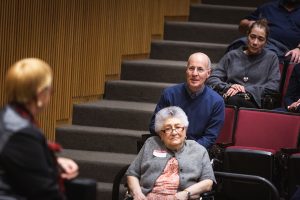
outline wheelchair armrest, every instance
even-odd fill
[[[200,195],[202,200],[214,200],[215,191],[213,190],[211,190],[211,191],[203,193]]]

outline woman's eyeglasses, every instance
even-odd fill
[[[181,133],[184,129],[186,127],[177,127],[173,128],[169,127],[171,128],[167,128],[163,130],[161,130],[161,131],[167,134],[169,134],[173,133],[174,130],[176,133]]]

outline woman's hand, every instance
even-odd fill
[[[134,200],[147,200],[146,196],[143,194],[141,188],[139,184],[139,179],[137,177],[133,176],[127,176],[127,181],[129,190],[131,195],[132,195]]]
[[[235,84],[231,85],[231,87],[232,88],[238,91],[239,92],[245,93],[246,91],[244,86],[239,84]]]
[[[225,94],[224,96],[227,98],[228,97],[230,97],[235,95],[239,92],[237,90],[233,88],[229,88]]]
[[[289,56],[290,55],[291,57],[290,62],[296,63],[300,63],[300,50],[299,48],[295,48],[295,49],[288,51],[285,56]]]
[[[226,97],[230,97],[235,95],[240,92],[245,93],[246,91],[244,86],[237,84],[233,84],[227,91],[225,94]]]
[[[66,158],[62,157],[58,157],[57,160],[58,164],[61,168],[62,170],[61,177],[69,180],[75,178],[78,174],[78,166],[73,160]]]
[[[140,193],[136,193],[132,195],[134,200],[147,200],[146,196],[141,192]]]
[[[181,192],[177,192],[175,195],[175,200],[188,200],[189,198],[189,196],[187,192],[185,191],[179,191]]]

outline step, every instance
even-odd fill
[[[246,0],[231,1],[227,0],[202,0],[200,1],[204,4],[211,4],[222,5],[237,6],[252,7],[256,7],[264,3],[272,1],[273,0],[250,0],[252,1]]]
[[[208,55],[210,58],[212,62],[218,62],[220,58],[224,55],[226,48],[229,45],[225,44],[208,43],[192,42],[173,41],[167,40],[153,40],[151,43],[151,49],[150,58],[155,59],[161,59],[178,60],[187,61],[188,57],[193,53],[198,52],[202,52]]]
[[[113,184],[111,183],[98,182],[97,185],[97,200],[111,200],[112,198],[112,190]]]
[[[230,43],[234,40],[243,36],[238,30],[238,25],[228,24],[213,23],[193,22],[169,21],[165,22],[164,29],[164,40],[189,41],[202,42],[223,43]]]
[[[189,21],[200,22],[217,23],[221,23],[238,25],[241,19],[248,15],[256,9],[252,7],[248,7],[226,6],[215,5],[201,4],[193,4],[190,6],[190,10]],[[234,1],[230,1],[228,2],[232,2]]]
[[[135,130],[148,130],[148,126],[152,115],[155,108],[156,104],[152,103],[144,103],[123,101],[105,100],[101,100],[92,102],[76,104],[73,107],[73,125],[95,126],[102,127],[117,128]]]
[[[165,83],[158,83],[142,81],[117,80],[112,80],[114,81],[107,81],[105,85],[105,94],[104,98],[107,100],[114,100],[131,101],[144,102],[157,103],[162,92],[164,88],[174,85],[175,84]]]
[[[133,80],[142,81],[157,82],[176,83],[185,81],[185,74],[187,63],[186,61],[163,60],[159,59],[144,59],[140,60],[126,60],[122,62],[121,71],[121,80]]]
[[[112,183],[117,173],[125,166],[130,164],[135,158],[136,154],[113,153],[105,152],[91,151],[77,150],[65,149],[58,155],[72,159],[78,164],[79,168],[79,177],[87,178],[91,178],[96,180],[99,182]]]
[[[98,182],[97,185],[97,200],[112,200],[112,191],[113,185],[112,183],[108,183]],[[119,200],[123,200],[125,195],[126,189],[123,184],[120,185]]]
[[[126,153],[135,154],[137,151],[136,144],[138,139],[140,139],[142,134],[149,134],[149,131],[142,131],[122,129],[111,128],[99,127],[86,126],[74,125],[64,125],[56,128],[56,141],[61,144],[64,148],[69,149],[75,149],[84,150],[109,152],[120,153]]]

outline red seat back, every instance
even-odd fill
[[[288,65],[286,72],[284,81],[282,91],[282,97],[284,97],[287,91],[288,86],[291,75],[295,66],[295,64],[292,64]],[[284,105],[283,102],[282,100],[282,105]]]
[[[280,74],[282,75],[284,70],[284,66],[286,66],[282,63],[280,63],[279,66]]]
[[[232,143],[233,141],[233,135],[236,121],[237,115],[237,111],[238,111],[237,107],[233,106],[226,105],[225,112],[225,120],[223,126],[217,139],[216,143],[221,143],[225,144]]]
[[[288,169],[287,167],[288,175],[288,192],[289,198],[287,199],[290,199],[296,190],[298,188],[295,186],[300,185],[300,153],[298,153],[290,156],[288,163]]]
[[[265,148],[277,150],[280,150],[280,148],[295,148],[297,147],[299,131],[300,131],[300,115],[292,113],[277,112],[268,110],[240,108],[238,114],[237,125],[236,125],[234,141],[235,145],[239,146],[243,146]]]

